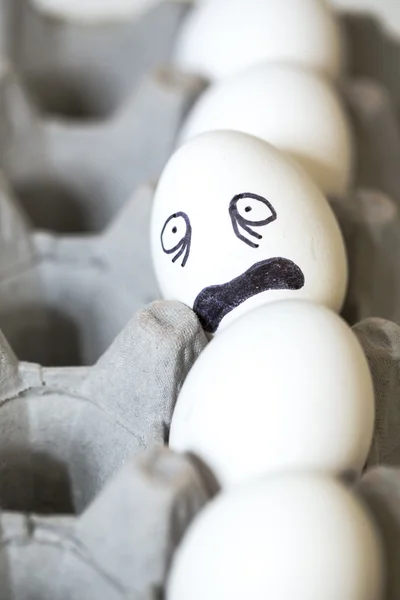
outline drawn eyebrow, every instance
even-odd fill
[[[237,238],[253,248],[258,248],[259,245],[250,240],[241,233],[241,230],[243,230],[253,237],[259,240],[262,239],[262,235],[250,228],[253,227],[262,227],[267,225],[277,219],[277,214],[271,203],[265,198],[259,195],[252,193],[242,193],[233,197],[229,205],[229,212],[234,232]],[[240,214],[237,207],[238,201],[247,198],[254,199],[263,203],[271,211],[271,215],[267,219],[255,221],[248,220]]]

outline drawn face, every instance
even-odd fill
[[[327,202],[305,173],[270,145],[245,134],[223,131],[203,134],[180,148],[171,159],[164,171],[155,194],[151,232],[153,260],[161,290],[165,298],[182,301],[193,308],[206,331],[214,334],[239,315],[266,302],[292,297],[307,298],[340,311],[346,289],[347,273],[344,245],[337,223]]]

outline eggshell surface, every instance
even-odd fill
[[[337,78],[342,70],[343,58],[343,40],[335,14],[329,6],[319,0],[234,0],[203,1],[194,6],[184,24],[176,44],[174,59],[177,66],[187,71],[195,72],[211,80],[220,79],[258,63],[269,62],[291,64],[308,68],[324,74],[331,78]]]
[[[348,189],[353,172],[353,143],[350,123],[340,98],[334,87],[325,79],[312,72],[288,66],[266,64],[251,68],[237,75],[214,84],[202,95],[187,118],[180,135],[180,144],[205,131],[228,129],[244,132],[261,138],[277,147],[299,162],[326,195],[344,195]]]
[[[240,315],[267,302],[289,298],[306,298],[340,311],[347,286],[347,262],[343,239],[338,224],[326,199],[304,171],[277,149],[257,138],[239,132],[217,131],[200,135],[185,144],[172,156],[161,177],[155,194],[151,227],[151,243],[154,266],[162,294],[166,299],[179,300],[193,308],[199,317],[205,331],[214,335]]]
[[[237,600],[248,598],[254,600],[287,600],[293,598],[304,600],[376,600],[381,598],[383,577],[381,544],[375,528],[363,507],[351,493],[334,480],[314,475],[292,475],[265,479],[221,495],[208,506],[194,521],[176,554],[167,588],[167,600],[219,600],[226,598]]]
[[[265,474],[286,471],[318,470],[354,479],[363,470],[371,445],[375,416],[374,390],[368,364],[361,346],[351,328],[337,315],[324,307],[305,301],[288,300],[269,304],[248,313],[213,339],[193,366],[180,392],[171,425],[170,446],[177,451],[193,453],[207,464],[223,487],[244,482]]]

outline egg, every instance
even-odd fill
[[[329,81],[313,72],[286,65],[263,64],[249,69],[234,76],[212,84],[195,105],[184,124],[180,137],[180,144],[205,131],[228,129],[249,133],[275,145],[301,164],[326,195],[343,196],[347,191],[351,180],[353,168],[353,146],[350,123],[338,93]]]
[[[352,330],[338,315],[326,308],[308,301],[288,300],[269,304],[248,313],[233,323],[211,341],[192,368],[179,394],[171,425],[169,444],[175,451],[193,453],[211,469],[221,486],[228,487],[267,473],[294,470],[321,470],[353,480],[359,475],[365,465],[372,441],[375,416],[374,390],[368,363],[361,346]]]
[[[178,37],[174,53],[175,65],[186,71],[195,72],[211,80],[224,78],[253,65],[264,62],[286,63],[309,68],[335,79],[340,75],[344,61],[343,42],[339,25],[333,11],[326,3],[319,0],[229,0],[216,0],[200,3],[192,9],[184,24]]]
[[[197,136],[177,150],[168,163],[160,179],[154,198],[151,223],[151,246],[156,275],[164,298],[183,302],[194,309],[206,331],[212,335],[222,330],[239,315],[267,302],[289,298],[306,298],[340,311],[347,287],[347,263],[343,239],[337,222],[325,197],[300,166],[266,142],[244,133],[228,131],[214,131]]]
[[[309,600],[378,600],[382,597],[383,575],[381,542],[377,531],[368,514],[356,497],[337,482],[326,477],[311,474],[297,475],[291,474],[263,479],[220,495],[195,519],[174,558],[167,586],[167,600],[244,600],[286,600],[290,599]]]

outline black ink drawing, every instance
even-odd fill
[[[206,332],[215,333],[224,317],[231,311],[252,297],[266,291],[277,290],[299,290],[305,285],[305,278],[301,269],[291,260],[280,257],[275,257],[257,262],[242,274],[227,282],[206,287],[196,297],[193,308]],[[244,235],[246,234],[257,240],[262,239],[262,235],[253,229],[268,225],[277,219],[277,214],[270,202],[261,196],[249,193],[236,195],[229,203],[229,213],[235,235],[249,246],[256,249],[260,246]],[[174,263],[183,255],[181,266],[185,266],[189,257],[191,247],[192,229],[189,218],[185,212],[177,212],[170,216],[165,223],[161,233],[161,244],[164,252],[169,255],[174,254],[172,261]],[[254,211],[260,213],[260,207],[266,218],[254,220],[245,217]]]
[[[215,333],[221,321],[228,313],[253,296],[269,290],[299,290],[304,286],[305,280],[303,272],[294,262],[284,258],[272,258],[258,262],[253,265],[245,272],[227,283],[209,286],[201,291],[194,302],[193,309],[198,316],[204,330],[210,333]]]
[[[265,226],[277,219],[277,214],[270,202],[263,197],[252,193],[243,193],[235,196],[231,201],[229,207],[229,212],[234,232],[237,237],[252,248],[258,248],[260,244],[257,244],[244,235],[242,231],[247,232],[248,235],[258,240],[262,239],[262,235],[252,229]],[[265,206],[268,217],[262,220],[252,220],[246,217],[243,213],[247,213],[250,218],[254,207],[254,201],[261,203]],[[240,212],[238,205],[239,201],[244,200],[248,200],[248,204]]]
[[[184,254],[181,266],[185,266],[189,257],[191,244],[192,230],[189,217],[183,212],[177,212],[170,216],[165,223],[161,233],[161,243],[163,251],[167,254],[176,254],[172,260],[173,264]],[[180,233],[179,237],[179,241],[170,248],[164,243],[164,238],[167,232],[172,238]],[[183,233],[180,231],[182,222],[185,224],[185,230]]]

